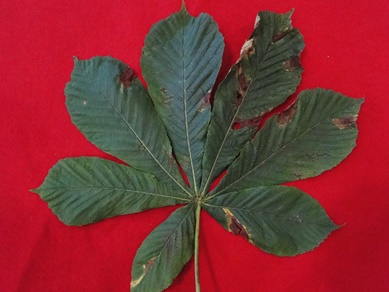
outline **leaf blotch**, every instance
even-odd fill
[[[241,65],[242,64],[238,64],[236,72],[237,86],[237,98],[238,102],[240,99],[239,106],[242,98],[245,96],[249,86],[250,86],[251,81],[250,80],[245,74]]]
[[[121,73],[119,77],[119,80],[122,85],[127,88],[135,81],[136,77],[135,72],[129,67]]]
[[[248,79],[246,77],[243,72],[238,75],[238,81],[240,89],[240,92],[246,93],[247,90],[249,85]]]
[[[245,42],[241,49],[240,55],[241,55],[240,59],[244,57],[248,57],[247,58],[254,54],[255,54],[254,40],[255,39],[251,38]]]
[[[356,125],[357,115],[353,115],[351,116],[350,116],[342,118],[334,118],[332,119],[332,123],[340,129],[342,130],[345,129],[349,129],[356,128]]]
[[[275,43],[279,41],[285,37],[292,29],[292,27],[288,27],[283,31],[281,31],[275,34],[272,41],[274,42],[272,43]]]
[[[148,264],[143,265],[144,274],[147,274],[153,265],[155,261],[156,258],[155,257],[151,259],[146,263]]]
[[[290,124],[293,118],[296,113],[297,109],[296,103],[293,103],[290,107],[283,112],[278,115],[278,119],[277,122],[280,127],[283,128]]]
[[[143,272],[141,276],[138,279],[132,280],[130,284],[131,288],[133,288],[137,286],[142,280],[146,274],[150,271],[151,268],[154,264],[156,257],[151,258],[146,264],[143,265]]]
[[[258,127],[262,119],[262,116],[258,116],[250,119],[243,120],[238,117],[235,118],[233,125],[233,129],[239,129],[245,127],[253,128]]]
[[[243,100],[243,96],[242,95],[239,91],[240,90],[237,90],[236,95],[237,99],[236,100],[236,105],[238,108],[241,104]]]
[[[237,108],[241,105],[245,95],[249,87],[251,82],[249,78],[244,74],[242,66],[239,62],[236,66],[236,70],[235,74],[237,82],[236,87],[236,100],[235,104]]]
[[[208,91],[201,100],[199,108],[199,112],[201,112],[205,110],[206,108],[210,107],[210,103],[211,91]]]
[[[165,156],[167,157],[169,165],[174,165],[175,163],[175,159],[168,150],[164,149],[162,151]]]
[[[237,219],[227,208],[223,208],[223,210],[225,213],[227,220],[227,222],[228,230],[234,234],[239,236],[243,236],[245,239],[249,241],[250,239],[247,231],[245,226],[240,223]]]
[[[131,281],[130,284],[131,289],[137,286],[138,284],[139,286],[139,284],[145,275],[144,272],[139,278]]]
[[[300,57],[298,56],[294,56],[284,62],[284,68],[286,71],[290,71],[292,72],[297,70],[302,69],[302,67],[300,61]]]

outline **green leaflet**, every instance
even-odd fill
[[[168,287],[179,273],[192,256],[194,243],[195,209],[194,204],[190,204],[175,211],[160,225],[149,234],[138,250],[133,263],[132,272],[131,291],[136,292],[142,292],[161,291]]]
[[[73,122],[88,140],[104,151],[126,162],[129,166],[98,158],[81,157],[61,160],[50,171],[42,185],[32,191],[39,194],[61,221],[69,225],[83,225],[115,216],[176,204],[187,204],[174,212],[147,237],[139,249],[133,262],[131,291],[161,291],[167,288],[194,254],[196,291],[199,292],[198,256],[200,211],[203,207],[226,229],[245,238],[266,252],[281,256],[290,256],[306,252],[316,247],[338,226],[332,222],[318,202],[303,192],[293,187],[277,186],[283,183],[318,175],[340,163],[354,148],[358,132],[356,122],[362,100],[352,99],[329,90],[318,89],[303,91],[295,103],[282,113],[269,119],[259,132],[258,125],[264,114],[281,104],[296,90],[301,78],[300,54],[304,47],[302,36],[291,24],[291,13],[277,14],[267,11],[259,13],[253,32],[242,48],[241,55],[217,89],[212,110],[209,101],[210,93],[220,66],[224,43],[216,23],[206,13],[192,18],[184,7],[180,11],[154,25],[146,38],[141,64],[148,91],[137,78],[132,69],[120,61],[109,57],[97,57],[83,61],[76,59],[71,79],[65,89],[66,105]],[[227,173],[215,189],[207,194],[210,183],[228,167]],[[190,181],[190,188],[186,185],[179,169],[179,163]]]
[[[196,18],[190,16],[184,6],[179,12],[154,25],[146,37],[141,59],[142,73],[148,84],[149,92],[154,102],[156,109],[163,121],[173,146],[178,161],[187,175],[195,194],[201,179],[201,167],[206,131],[211,115],[210,94],[220,67],[224,45],[222,36],[218,30],[218,26],[208,14],[201,14]]]
[[[293,105],[281,115],[271,118],[253,140],[247,143],[239,156],[230,167],[227,174],[213,192],[217,194],[245,188],[267,185],[276,185],[282,183],[315,176],[339,164],[351,151],[355,146],[355,142],[357,135],[356,121],[362,100],[358,99],[352,99],[329,90],[317,89],[303,91],[299,96],[297,103]]]
[[[136,170],[130,167],[107,160],[96,158],[80,157],[82,158],[70,158],[59,161],[50,171],[42,185],[33,191],[39,194],[61,221],[68,225],[83,225],[99,221],[114,216],[139,212],[149,209],[188,202],[188,198],[180,192],[174,193],[169,187],[158,181],[151,175]]]
[[[338,228],[330,219],[317,201],[298,189],[292,187],[274,186],[260,187],[245,189],[233,192],[226,193],[208,200],[204,204],[206,209],[223,227],[237,235],[241,235],[246,239],[266,252],[281,256],[293,256],[311,250],[320,244],[328,235],[332,231]]]
[[[82,62],[76,58],[71,80],[67,85],[65,91],[67,108],[73,122],[88,140],[104,151],[121,159],[136,168],[151,173],[159,179],[175,188],[180,188],[187,193],[187,189],[171,152],[171,147],[165,130],[153,106],[150,98],[146,90],[130,68],[120,61],[109,57],[96,57]]]
[[[203,164],[203,172],[202,191],[206,192],[210,184],[237,156],[245,143],[249,140],[256,131],[262,115],[280,104],[295,91],[296,87],[300,83],[302,68],[299,62],[299,56],[304,47],[304,43],[300,32],[292,27],[290,18],[292,12],[285,14],[276,14],[267,11],[259,13],[254,30],[248,41],[242,47],[240,59],[231,69],[227,76],[219,86],[216,92],[211,122],[208,132]],[[241,125],[240,129],[234,128],[237,123]]]

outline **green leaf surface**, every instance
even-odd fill
[[[151,175],[112,161],[96,158],[80,157],[82,158],[70,158],[59,161],[50,171],[42,185],[33,191],[39,194],[61,221],[68,225],[83,225],[99,221],[114,216],[144,211],[148,209],[184,203],[189,201],[185,194],[181,192],[173,192],[169,187],[158,181]]]
[[[274,254],[278,256],[292,256],[312,250],[317,246],[334,230],[339,227],[331,221],[324,210],[317,201],[298,189],[292,187],[274,186],[265,186],[226,193],[217,197],[207,200],[205,204],[205,208],[224,228],[233,233],[241,236],[266,252]]]
[[[211,116],[210,93],[215,81],[220,66],[224,47],[223,38],[218,30],[218,26],[209,15],[203,13],[195,18],[189,15],[185,8],[167,18],[159,22],[152,27],[146,38],[141,60],[142,72],[148,86],[149,92],[154,102],[156,109],[163,121],[173,145],[174,151],[178,161],[187,175],[195,194],[201,179],[201,168],[207,127]]]
[[[264,114],[283,102],[293,93],[300,82],[302,69],[299,60],[299,56],[304,47],[303,38],[299,31],[291,27],[291,12],[286,14],[277,14],[265,11],[259,13],[254,30],[248,41],[242,47],[240,59],[231,69],[227,76],[219,86],[216,92],[211,122],[208,132],[203,164],[203,175],[202,190],[206,191],[209,185],[235,158],[241,150],[243,146],[252,136],[256,131],[260,120]],[[241,128],[237,129],[236,124],[240,124]]]
[[[171,214],[167,220],[154,229],[144,241],[138,250],[133,263],[132,272],[131,291],[136,292],[142,292],[161,291],[170,286],[173,280],[180,272],[185,264],[189,261],[192,256],[194,247],[195,211],[196,207],[192,204],[180,208]]]
[[[254,139],[246,144],[240,155],[230,167],[226,175],[213,192],[217,194],[239,190],[245,188],[267,185],[274,185],[315,176],[339,164],[352,150],[355,146],[358,132],[356,122],[362,99],[353,99],[329,90],[316,89],[303,91],[299,96],[297,102],[281,114],[268,120],[262,130],[256,135]]]
[[[175,188],[187,189],[172,154],[171,146],[163,125],[154,108],[151,100],[146,90],[129,67],[120,61],[109,57],[95,57],[89,60],[83,61],[75,60],[75,65],[70,82],[67,85],[65,91],[67,108],[73,122],[88,140],[104,151],[117,157],[130,164],[137,169],[151,173],[159,179]]]

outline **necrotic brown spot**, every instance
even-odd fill
[[[247,79],[245,75],[243,74],[245,73],[242,73],[238,75],[238,80],[241,91],[241,92],[245,93],[247,91],[248,87],[249,84]]]
[[[202,99],[200,104],[199,111],[201,112],[210,106],[210,101],[211,93],[210,91],[206,93]]]
[[[273,43],[275,43],[282,39],[283,38],[290,32],[291,28],[292,27],[289,27],[283,31],[278,32],[275,36],[274,34],[273,41],[272,39]]]
[[[342,130],[344,129],[348,129],[355,128],[356,126],[357,115],[353,115],[351,116],[350,116],[342,118],[334,118],[332,119],[332,123],[340,129]]]
[[[279,126],[283,128],[290,124],[293,118],[296,113],[297,108],[296,103],[293,103],[290,107],[283,112],[278,115],[278,119],[277,122]]]
[[[300,57],[298,56],[294,56],[284,62],[284,67],[286,71],[294,71],[302,68],[301,64],[300,63]]]
[[[258,116],[251,119],[249,119],[243,120],[238,117],[235,118],[233,123],[232,128],[234,130],[240,129],[244,127],[253,128],[258,127],[262,119],[262,116]]]
[[[174,165],[175,161],[174,157],[173,157],[170,152],[165,149],[162,150],[162,151],[165,156],[167,157],[168,161],[168,162],[170,165]]]
[[[150,269],[153,265],[155,261],[155,257],[151,259],[147,262],[147,264],[143,266],[144,274],[147,274]]]
[[[243,70],[241,63],[237,63],[235,69],[235,74],[237,82],[236,87],[237,103],[236,103],[238,107],[240,105],[249,87],[251,82],[244,73]]]
[[[127,69],[123,71],[119,77],[119,81],[123,84],[123,86],[127,88],[128,87],[133,83],[136,78],[136,76],[133,70],[129,67]]]
[[[243,98],[242,94],[237,90],[236,93],[236,106],[239,107],[241,105]]]
[[[226,215],[228,227],[229,230],[236,235],[241,236],[242,236],[247,240],[249,240],[249,237],[246,229],[236,218],[228,209],[223,209]]]
[[[241,53],[241,58],[245,56],[249,57],[255,53],[254,40],[255,39],[251,38],[245,42],[241,49],[240,55]]]

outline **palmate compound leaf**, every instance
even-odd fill
[[[196,18],[189,15],[184,6],[180,11],[154,25],[146,37],[141,59],[142,73],[148,85],[148,89],[156,109],[163,121],[166,128],[178,161],[187,175],[194,192],[197,193],[201,179],[203,154],[207,128],[211,115],[210,94],[220,67],[224,45],[222,36],[217,25],[208,14],[202,13]]]
[[[329,218],[318,202],[301,191],[291,187],[275,186],[281,183],[314,176],[337,165],[354,147],[357,134],[356,120],[361,102],[333,92],[318,89],[303,92],[296,103],[282,114],[267,121],[264,127],[257,134],[257,125],[264,114],[283,102],[296,88],[300,81],[302,69],[299,62],[299,56],[304,46],[301,34],[291,26],[291,14],[259,13],[253,33],[243,47],[240,58],[217,89],[211,115],[208,96],[220,66],[223,42],[216,25],[208,15],[202,14],[196,18],[190,16],[183,7],[181,11],[155,25],[146,39],[141,64],[150,91],[150,95],[128,66],[115,59],[98,57],[85,61],[76,60],[71,82],[66,86],[67,106],[73,122],[93,144],[131,165],[127,166],[96,158],[80,158],[63,160],[53,167],[42,186],[36,190],[65,224],[81,225],[117,215],[133,213],[150,208],[183,203],[189,204],[178,209],[147,237],[138,251],[133,264],[131,287],[133,291],[143,292],[161,291],[168,287],[195,251],[196,291],[200,291],[197,265],[200,208],[204,208],[228,230],[245,238],[265,251],[277,255],[295,255],[313,249],[337,227]],[[189,178],[191,189],[186,186],[179,172],[168,138],[172,141],[174,153]],[[229,170],[219,185],[207,195],[209,184],[229,166]]]

